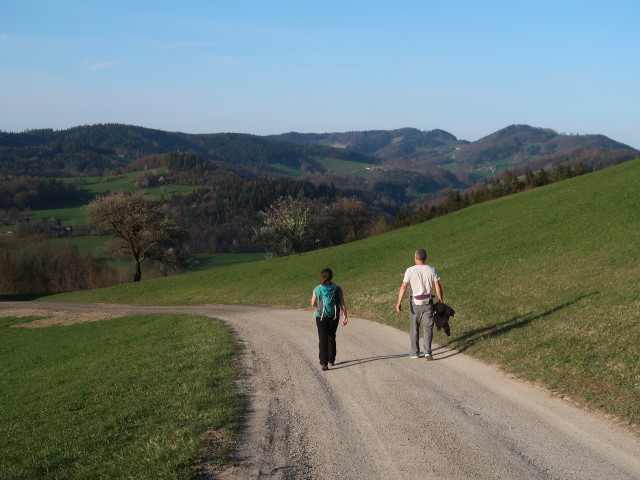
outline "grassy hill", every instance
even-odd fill
[[[288,257],[204,271],[106,289],[49,296],[46,300],[159,304],[202,304],[206,303],[272,305],[305,309],[322,267],[333,267],[336,282],[344,287],[348,306],[353,314],[406,329],[407,317],[394,311],[398,288],[417,248],[424,247],[428,253],[428,262],[436,266],[441,275],[446,301],[458,312],[452,322],[452,337],[437,332],[434,340],[500,366],[506,371],[541,384],[584,405],[606,412],[637,426],[640,419],[639,349],[640,329],[640,159],[580,177],[483,204],[414,226],[346,245]]]

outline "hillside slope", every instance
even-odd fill
[[[458,169],[469,172],[493,167],[497,173],[504,169],[527,165],[540,159],[545,159],[541,163],[548,168],[567,160],[564,156],[580,157],[586,164],[591,165],[595,153],[616,152],[614,159],[602,167],[628,160],[630,153],[634,159],[638,151],[603,135],[570,135],[560,134],[550,129],[534,127],[526,125],[511,125],[473,142],[458,139],[453,135],[442,130],[423,131],[413,128],[348,132],[344,133],[304,134],[293,132],[285,134],[267,136],[266,138],[303,145],[312,145],[317,144],[346,149],[374,156],[384,160],[403,160],[433,166],[446,164],[453,165]],[[590,155],[581,155],[587,149]]]
[[[403,157],[410,157],[421,151],[430,150],[429,155],[446,155],[458,147],[464,146],[470,142],[457,139],[454,135],[442,130],[422,131],[415,128],[403,128],[392,130],[380,130],[326,133],[320,134],[315,133],[305,134],[294,132],[278,135],[267,136],[266,138],[303,145],[311,145],[318,144],[338,148],[343,148],[369,155],[373,155],[385,159]]]
[[[0,171],[21,170],[28,172],[74,169],[80,175],[90,169],[121,168],[132,159],[147,155],[181,151],[192,151],[207,159],[265,170],[279,164],[304,172],[324,172],[325,168],[317,161],[329,158],[366,164],[392,162],[388,164],[417,172],[422,168],[446,165],[448,169],[460,170],[469,173],[492,166],[499,172],[503,169],[522,166],[544,158],[544,165],[548,167],[566,160],[563,156],[581,157],[588,164],[605,152],[606,165],[628,160],[639,151],[601,135],[562,135],[552,130],[524,125],[511,125],[474,142],[463,141],[443,130],[422,131],[416,128],[326,133],[291,133],[263,136],[236,133],[192,134],[164,131],[122,124],[96,124],[55,131],[51,129],[31,130],[19,133],[0,132]]]
[[[94,291],[53,296],[48,299],[149,304],[200,304],[204,303],[274,305],[308,309],[310,293],[317,282],[319,270],[327,266],[334,268],[336,282],[345,288],[347,303],[353,314],[406,329],[407,316],[395,314],[394,307],[404,268],[411,265],[414,250],[421,247],[428,249],[428,262],[439,268],[446,299],[457,311],[449,338],[437,332],[435,340],[501,366],[509,371],[636,424],[640,415],[640,387],[638,379],[640,332],[640,211],[640,159],[580,177],[483,204],[417,225],[346,245],[305,254]],[[301,313],[301,322],[311,313]]]
[[[560,163],[578,159],[590,166],[601,168],[637,157],[637,152],[628,146],[615,141],[603,135],[562,135],[550,129],[535,128],[525,125],[512,125],[462,147],[456,155],[456,162],[460,168],[472,169],[491,166],[496,167],[498,171],[505,167],[512,168],[522,167],[532,170],[543,167],[548,168]],[[607,157],[610,161],[606,162]]]
[[[133,159],[146,155],[190,151],[210,160],[257,169],[268,170],[274,164],[281,164],[297,169],[305,167],[309,169],[318,168],[317,159],[326,157],[368,164],[373,163],[374,159],[355,152],[318,145],[304,146],[271,141],[259,136],[239,133],[191,134],[164,131],[129,125],[113,124],[97,124],[56,131],[51,129],[33,130],[20,133],[0,132],[0,173],[14,169],[29,173],[65,169],[65,160],[74,159],[79,156],[91,161],[74,170],[67,168],[72,174],[81,175],[89,169],[122,168]]]

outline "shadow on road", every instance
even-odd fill
[[[370,362],[400,358],[407,358],[407,361],[415,359],[409,359],[408,354],[404,353],[400,354],[383,355],[351,360],[345,360],[340,362],[336,362],[335,366],[329,368],[335,370],[350,367]],[[448,349],[444,347],[437,347],[432,350],[433,357],[433,361],[443,360],[459,354],[460,352],[452,349]],[[418,360],[423,362],[426,361],[422,356]]]
[[[336,362],[334,367],[329,367],[334,370],[345,368],[375,361],[386,360],[396,358],[406,357],[406,354],[396,354],[392,355],[386,355],[376,356],[359,359],[340,361],[342,362]]]

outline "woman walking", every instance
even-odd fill
[[[332,270],[328,268],[321,270],[321,284],[314,288],[311,299],[311,305],[316,308],[316,322],[319,339],[319,359],[322,370],[328,370],[329,365],[334,366],[336,355],[336,333],[339,323],[340,313],[342,312],[344,317],[342,322],[345,326],[348,322],[348,317],[342,288],[332,282]]]

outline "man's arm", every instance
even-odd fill
[[[403,282],[400,288],[398,295],[398,299],[396,307],[396,310],[398,313],[401,312],[402,306],[402,301],[405,293],[409,284],[408,282]]]
[[[443,296],[442,288],[440,283],[439,281],[435,281],[434,284],[436,291],[436,293],[440,302],[444,303]]]

